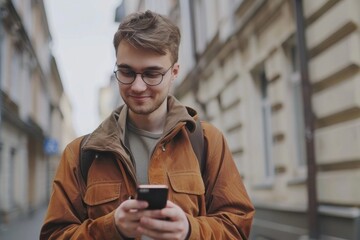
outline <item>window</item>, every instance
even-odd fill
[[[207,27],[206,14],[205,1],[203,0],[198,0],[193,2],[194,9],[195,25],[196,37],[195,42],[196,40],[196,53],[199,54],[203,52],[205,50],[207,41],[206,36],[207,38],[207,32],[206,25]]]
[[[261,115],[262,125],[263,143],[265,167],[265,175],[266,179],[273,177],[274,173],[274,169],[272,161],[272,149],[273,145],[271,125],[271,105],[268,96],[268,81],[264,71],[261,71],[260,75],[259,84],[261,100]]]
[[[13,101],[17,104],[19,104],[20,94],[19,96],[19,91],[21,83],[21,70],[22,72],[24,67],[23,65],[21,53],[18,48],[14,44],[13,46],[13,52],[11,66],[11,77],[10,81],[11,85],[10,86],[10,96]]]
[[[305,133],[304,116],[301,79],[299,69],[299,61],[298,50],[296,44],[295,38],[291,37],[284,46],[287,57],[289,73],[289,84],[288,82],[289,89],[290,103],[291,103],[290,107],[292,111],[292,115],[291,117],[292,121],[294,152],[295,150],[295,166],[299,169],[306,167],[306,160]]]
[[[9,170],[9,202],[11,207],[13,207],[12,205],[15,201],[14,195],[15,181],[14,182],[15,174],[15,165],[16,149],[12,147],[11,149],[10,147],[10,153]]]
[[[249,89],[249,93],[251,97],[251,101],[248,102],[249,106],[249,115],[248,129],[250,129],[249,137],[251,145],[249,146],[251,150],[251,156],[254,162],[254,175],[256,176],[254,180],[254,188],[259,189],[266,189],[272,187],[275,173],[275,170],[273,160],[273,151],[274,145],[272,123],[272,112],[271,103],[269,97],[269,84],[271,84],[267,78],[264,66],[264,64],[260,64],[254,68],[251,72],[253,79],[253,83]]]
[[[305,132],[303,107],[301,79],[299,71],[299,62],[298,57],[297,48],[294,44],[291,48],[290,55],[291,53],[291,63],[292,69],[290,76],[290,83],[292,90],[293,113],[294,117],[295,134],[294,134],[296,150],[297,158],[296,156],[297,165],[301,167],[306,165],[305,148],[305,138],[304,140]]]

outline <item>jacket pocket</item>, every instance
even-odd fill
[[[205,191],[203,180],[200,174],[196,172],[185,172],[181,171],[183,172],[172,172],[168,173],[170,184],[175,193],[181,193],[199,195],[203,195]]]
[[[84,201],[87,206],[87,210],[89,218],[95,219],[108,213],[112,211],[119,205],[120,197],[121,183],[115,182],[117,183],[110,182],[105,183],[97,183],[92,185],[88,187],[85,194]]]
[[[200,173],[194,172],[187,172],[181,171],[183,172],[169,172],[168,176],[171,188],[170,192],[169,197],[174,203],[178,205],[187,213],[194,216],[198,216],[204,214],[205,199],[204,198],[205,189],[203,181]]]

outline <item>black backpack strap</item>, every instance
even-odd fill
[[[96,152],[91,150],[86,150],[85,152],[82,148],[83,146],[86,142],[90,134],[86,134],[81,141],[80,146],[80,157],[79,155],[80,163],[80,169],[85,185],[87,182],[87,177],[89,169],[93,161],[96,154]]]
[[[194,132],[189,132],[189,136],[192,146],[193,150],[197,157],[202,175],[204,174],[206,163],[205,153],[204,144],[204,140],[203,129],[200,122],[199,117],[196,121],[196,127]]]

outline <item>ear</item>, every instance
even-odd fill
[[[175,63],[172,69],[172,74],[173,76],[172,81],[176,79],[179,73],[179,69],[180,67],[179,63]]]

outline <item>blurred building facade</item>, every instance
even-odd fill
[[[118,107],[123,104],[123,101],[119,93],[118,83],[113,73],[111,76],[107,85],[100,88],[99,91],[99,104],[98,108],[99,112],[99,119],[102,121],[110,115],[112,111],[116,109]]]
[[[178,24],[182,33],[182,44],[180,48],[180,58],[181,74],[174,89],[174,95],[184,103],[197,108],[202,118],[211,122],[224,132],[239,170],[256,208],[256,215],[251,235],[251,239],[296,239],[308,236],[312,228],[319,238],[360,239],[360,188],[356,186],[360,179],[360,31],[360,2],[356,0],[337,0],[301,1],[305,41],[305,49],[301,49],[296,11],[295,1],[285,0],[176,0],[159,2],[155,0],[124,0],[116,10],[118,22],[130,12],[150,9],[168,16]],[[309,157],[313,154],[315,183],[308,184]],[[305,115],[314,118],[313,132],[306,126]],[[310,198],[316,206],[315,220],[311,218]],[[304,108],[306,92],[310,94],[310,108]],[[305,143],[313,139],[314,153]],[[306,89],[302,83],[309,79],[310,88]],[[312,197],[309,189],[316,190]],[[317,227],[310,226],[314,220]]]
[[[0,0],[0,85],[1,89],[0,110],[0,224],[7,224],[24,214],[28,214],[47,203],[50,192],[50,184],[59,160],[59,155],[63,147],[63,137],[67,134],[74,136],[71,123],[71,107],[66,98],[55,58],[52,55],[50,45],[51,37],[43,0]]]

